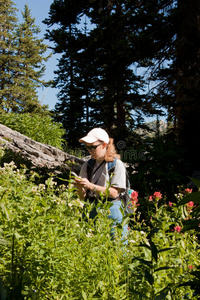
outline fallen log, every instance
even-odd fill
[[[45,144],[37,142],[28,137],[1,124],[0,125],[0,147],[2,147],[9,151],[15,155],[19,156],[24,162],[24,163],[29,165],[30,168],[39,170],[44,169],[50,172],[57,174],[62,174],[67,171],[73,171],[79,173],[82,163],[83,165],[84,160],[76,157],[65,152],[52,146]]]

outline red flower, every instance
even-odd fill
[[[131,194],[132,204],[134,211],[136,210],[137,206],[139,206],[139,204],[137,204],[138,200],[138,192],[137,191],[133,191]]]
[[[159,192],[154,192],[153,196],[158,200],[162,198],[162,194]]]
[[[194,202],[191,201],[187,203],[187,207],[190,208],[194,207]]]
[[[132,198],[134,202],[135,200],[137,203],[138,200],[138,192],[137,191],[133,191],[131,194],[131,198]],[[136,200],[137,200],[137,201],[136,201]]]
[[[174,227],[174,230],[178,232],[180,232],[182,228],[178,225]]]
[[[193,266],[191,265],[189,265],[188,268],[193,269]]]
[[[192,193],[192,189],[187,188],[182,192],[187,195],[188,194]]]
[[[161,193],[156,191],[157,192],[154,192],[153,196],[151,196],[149,197],[149,201],[153,201],[153,199],[157,200],[157,201],[161,199],[162,198],[162,194]]]
[[[171,202],[169,202],[169,206],[172,207],[173,203]]]

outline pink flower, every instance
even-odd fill
[[[193,266],[191,265],[189,265],[188,268],[193,269]]]
[[[149,199],[149,201],[153,201],[153,196],[150,196]]]
[[[182,192],[187,195],[188,194],[192,193],[192,189],[187,188]]]
[[[138,200],[138,192],[137,191],[133,191],[131,194],[131,198],[132,198],[134,202],[135,200],[137,203]],[[136,201],[136,200],[137,200],[137,201]]]
[[[172,207],[173,203],[171,202],[169,202],[169,206]]]
[[[174,230],[178,232],[180,232],[182,228],[178,225],[174,227]]]
[[[194,202],[191,201],[187,203],[187,207],[190,208],[194,207]]]
[[[131,194],[132,204],[134,211],[136,210],[137,206],[139,206],[138,202],[137,204],[138,200],[138,192],[137,191],[133,191]]]
[[[149,197],[149,201],[153,201],[153,199],[157,200],[157,201],[162,198],[162,194],[161,193],[156,191],[157,192],[154,192],[153,196],[151,196]]]
[[[162,198],[162,194],[159,192],[154,192],[153,196],[158,200]]]

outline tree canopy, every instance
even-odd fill
[[[40,28],[35,25],[35,20],[31,15],[30,10],[26,4],[22,13],[23,19],[22,24],[17,24],[16,11],[14,4],[11,0],[3,0],[0,7],[1,13],[1,18],[0,33],[1,37],[0,41],[1,45],[0,50],[0,67],[1,73],[0,77],[1,81],[0,100],[0,109],[9,112],[26,112],[41,111],[45,109],[45,107],[40,105],[37,95],[36,89],[40,86],[49,85],[41,78],[44,74],[45,68],[44,62],[46,62],[49,56],[44,55],[47,50],[47,45],[43,44],[43,39],[38,39],[37,35],[40,31]]]
[[[185,158],[192,168],[200,167],[200,162],[198,152],[200,139],[196,137],[196,132],[200,130],[199,122],[197,122],[200,109],[199,94],[199,33],[199,17],[200,13],[199,2],[195,0],[178,1],[174,0],[132,1],[128,0],[114,1],[74,1],[66,0],[60,1],[54,0],[50,8],[49,17],[44,21],[49,27],[46,37],[55,43],[54,51],[62,54],[56,74],[55,85],[60,88],[56,110],[56,118],[63,123],[67,131],[67,139],[72,145],[76,145],[77,137],[74,133],[82,133],[94,126],[103,126],[113,137],[118,138],[130,139],[130,135],[135,126],[142,123],[144,115],[162,114],[163,109],[167,110],[168,121],[173,123],[176,142],[185,148]],[[138,67],[142,67],[145,71],[143,76],[137,72]],[[57,29],[50,30],[51,26],[57,24]],[[193,138],[188,145],[188,138],[186,134]],[[190,158],[194,152],[195,159]]]

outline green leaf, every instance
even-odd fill
[[[16,239],[18,240],[22,237],[19,233],[15,232],[14,234]]]
[[[138,260],[139,261],[143,264],[149,267],[151,267],[151,261],[149,261],[139,258],[135,257],[134,259]]]
[[[175,245],[174,247],[164,248],[157,251],[159,253],[163,252],[174,249],[175,247],[176,249]]]
[[[167,270],[175,268],[173,267],[161,267],[157,269],[155,269],[155,272],[162,270]]]
[[[86,294],[82,289],[82,295],[84,300],[87,300],[88,299]]]
[[[150,251],[151,249],[151,247],[149,245],[145,244],[136,245],[139,247],[144,247],[149,249]]]
[[[139,265],[139,261],[136,261],[132,263],[127,266],[132,270],[133,270]]]
[[[10,243],[5,239],[2,237],[0,237],[0,245],[6,245]]]
[[[200,204],[200,192],[194,192],[190,194],[185,196],[180,202],[179,204],[178,202],[178,206],[184,205],[185,204],[191,201],[196,203]]]
[[[181,231],[181,232],[185,232],[190,230],[198,228],[199,224],[199,220],[190,220],[192,219],[188,220],[187,221],[184,225],[184,226]]]

